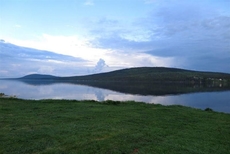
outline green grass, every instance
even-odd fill
[[[0,153],[5,154],[22,154],[31,153],[35,154],[56,153],[100,154],[108,153],[127,154],[169,153],[184,154],[201,154],[220,153],[225,154],[230,153],[230,114],[221,113],[209,111],[204,111],[187,107],[177,106],[167,106],[130,102],[119,102],[109,101],[100,103],[93,101],[55,100],[24,100],[12,98],[0,98]]]

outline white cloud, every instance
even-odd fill
[[[15,25],[14,26],[14,27],[19,28],[23,27],[22,26],[18,24],[17,24]]]
[[[88,67],[91,73],[100,58],[100,65],[103,61],[110,66],[102,69],[108,71],[117,68],[149,66],[182,67],[186,65],[189,68],[199,68],[201,64],[206,70],[209,66],[208,63],[219,62],[217,58],[225,57],[224,62],[229,59],[230,29],[229,30],[230,18],[229,14],[222,15],[217,10],[219,6],[215,7],[207,1],[198,2],[188,1],[190,2],[170,0],[164,2],[156,0],[143,0],[143,3],[153,3],[148,8],[152,7],[152,10],[148,12],[145,16],[135,18],[121,18],[109,15],[90,17],[86,17],[81,26],[87,31],[84,37],[80,34],[70,36],[43,34],[33,41],[11,40],[3,38],[12,43],[24,46],[51,51],[62,54],[78,57],[89,61],[78,67]],[[84,5],[94,5],[94,1],[90,0],[86,0]]]
[[[171,0],[167,1],[149,0],[145,0],[144,3],[155,3],[152,10],[144,16],[136,19],[132,21],[128,20],[125,24],[121,20],[117,20],[115,24],[106,26],[100,23],[91,24],[89,27],[92,36],[98,36],[90,42],[96,47],[103,49],[109,49],[112,51],[116,51],[117,53],[113,53],[113,58],[109,57],[110,60],[104,58],[111,67],[111,63],[116,64],[116,60],[120,58],[119,64],[127,67],[132,66],[168,66],[185,67],[191,69],[200,69],[199,65],[203,65],[203,70],[211,69],[209,63],[219,63],[218,55],[219,56],[225,57],[224,61],[228,60],[230,48],[230,18],[229,13],[222,13],[224,8],[222,2],[212,3],[208,1],[201,1],[197,2],[189,1],[179,1]],[[222,67],[219,67],[219,71],[228,71],[225,63]],[[112,19],[106,18],[106,22]],[[126,60],[126,54],[129,54],[128,58]],[[203,61],[198,61],[198,59],[202,59]],[[142,54],[146,51],[146,55]],[[213,70],[218,71],[218,69],[214,69]]]
[[[26,47],[29,47],[41,50],[46,50],[61,54],[68,55],[81,58],[87,60],[91,61],[95,63],[97,62],[97,60],[104,56],[107,53],[111,51],[105,49],[93,48],[89,42],[89,40],[80,38],[77,36],[55,36],[47,34],[43,34],[43,35],[38,37],[37,40],[21,40],[11,39],[7,39],[9,43],[10,42],[14,44]]]
[[[1,67],[0,74],[2,76],[8,76],[9,75],[9,71],[7,70],[3,70]]]
[[[61,54],[73,56],[81,58],[89,61],[88,63],[84,63],[84,66],[89,67],[94,67],[95,65],[98,61],[98,59],[102,59],[106,61],[107,65],[111,67],[121,67],[123,68],[136,66],[134,67],[143,66],[169,66],[173,65],[173,58],[168,57],[164,57],[164,58],[158,56],[154,56],[144,53],[139,53],[135,52],[135,53],[118,50],[105,49],[94,47],[93,48],[89,40],[85,39],[80,39],[79,37],[75,36],[54,36],[46,34],[43,34],[39,39],[38,41],[34,41],[10,40],[10,42],[18,45],[23,46],[30,47],[38,49],[52,51]]]
[[[86,0],[84,3],[84,5],[90,6],[94,5],[94,1],[92,0]]]
[[[154,56],[149,54],[143,53],[128,53],[117,51],[113,51],[105,56],[104,59],[107,62],[105,63],[111,67],[123,68],[132,67],[138,67],[147,66],[151,67],[158,66],[170,67],[175,66],[179,66],[176,64],[178,64],[173,57],[164,57]]]
[[[100,73],[102,71],[104,67],[108,67],[108,65],[106,65],[105,60],[104,60],[100,58],[96,65],[95,66],[94,71],[93,69],[93,73]]]
[[[41,66],[38,70],[37,72],[41,74],[53,74],[54,68],[50,66]]]

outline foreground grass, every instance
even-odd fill
[[[215,153],[221,153],[225,154],[230,153],[230,114],[210,112],[179,106],[167,106],[130,102],[115,102],[109,101],[101,103],[92,101],[56,100],[41,100],[37,101],[31,100],[25,100],[10,98],[0,98],[0,153],[6,154],[37,153],[35,154],[46,153],[75,153],[84,154],[88,153],[97,154],[109,153],[134,154],[160,153],[193,154],[200,153],[204,154]]]

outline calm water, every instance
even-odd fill
[[[214,92],[199,92],[197,93],[193,91],[190,93],[171,94],[159,95],[143,95],[140,91],[140,95],[138,92],[133,93],[133,92],[128,93],[128,92],[124,93],[106,89],[83,85],[67,83],[63,83],[43,84],[42,85],[36,84],[30,84],[18,81],[8,80],[0,80],[0,92],[9,95],[15,95],[19,98],[30,99],[65,99],[88,100],[95,100],[99,101],[110,100],[117,100],[121,101],[130,100],[166,105],[170,105],[175,104],[193,107],[196,108],[204,109],[208,107],[214,109],[212,110],[228,113],[230,113],[230,92],[229,90]]]

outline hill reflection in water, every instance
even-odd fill
[[[174,83],[170,83],[165,84],[161,83],[125,82],[69,82],[62,82],[45,80],[41,81],[37,80],[23,80],[23,82],[15,80],[1,80],[0,92],[2,92],[8,95],[15,95],[20,98],[29,99],[65,99],[88,100],[95,100],[99,101],[110,100],[124,101],[128,100],[132,100],[140,102],[153,103],[166,105],[170,105],[174,104],[188,106],[197,108],[204,109],[208,107],[216,111],[230,113],[230,89],[228,86],[218,85],[201,85]]]
[[[107,82],[99,81],[82,81],[60,80],[62,81],[56,80],[19,80],[27,84],[36,86],[37,85],[48,85],[62,83],[70,84],[75,85],[84,85],[93,87],[106,89],[110,90],[127,94],[144,95],[152,95],[156,96],[173,95],[184,94],[188,93],[207,92],[226,91],[230,90],[230,86],[228,85],[210,83],[210,84],[185,83],[177,82],[111,82],[105,81]]]

